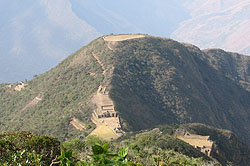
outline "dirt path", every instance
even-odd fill
[[[92,135],[96,135],[104,139],[110,140],[111,139],[116,139],[121,136],[123,135],[123,131],[121,129],[119,117],[114,108],[114,104],[112,100],[109,96],[109,92],[106,87],[103,87],[101,83],[96,93],[91,100],[96,106],[97,108],[93,111],[92,116],[91,118],[92,122],[96,124],[96,129],[95,129],[89,134]],[[96,60],[101,67],[103,72],[102,73],[104,76],[107,70],[104,65],[99,58],[99,57],[94,54],[91,55],[96,59]],[[79,128],[75,123],[73,120],[71,124],[76,128]],[[111,47],[108,49],[112,49]]]
[[[108,42],[107,45],[108,48],[113,51],[113,48],[111,47],[112,43],[110,42]]]
[[[91,55],[96,59],[98,63],[101,67],[103,72],[102,74],[105,74],[106,70],[103,63],[100,61],[99,57],[94,54]]]
[[[21,110],[21,112],[27,110],[29,108],[34,106],[38,104],[38,102],[42,100],[42,94],[40,94],[37,96],[29,103]]]
[[[30,102],[22,109],[20,110],[16,113],[15,114],[14,118],[13,119],[13,120],[16,119],[17,115],[18,117],[20,112],[21,113],[27,110],[27,109],[32,107],[38,104],[42,99],[42,94],[40,94],[42,93],[38,94],[38,96],[37,96]]]

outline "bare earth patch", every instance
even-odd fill
[[[76,128],[76,129],[81,131],[85,129],[85,124],[78,119],[74,118],[73,117],[70,123],[72,125]]]
[[[145,37],[145,35],[113,35],[109,36],[105,36],[102,38],[106,41],[122,41],[132,39]]]
[[[41,92],[40,94],[37,95],[39,96],[37,96],[31,101],[22,109],[17,112],[14,116],[14,118],[12,120],[16,119],[19,115],[19,113],[21,113],[32,107],[36,106],[42,99],[43,95]]]
[[[193,146],[198,149],[202,152],[209,156],[210,156],[212,149],[213,145],[213,141],[209,140],[209,137],[211,136],[205,136],[189,134],[188,135],[180,136],[176,137],[181,140],[182,140],[187,143]]]
[[[116,139],[120,137],[116,135],[113,130],[108,127],[109,126],[102,125],[98,125],[97,128],[89,135],[95,135],[105,139],[106,140]]]
[[[33,107],[37,105],[40,100],[41,102],[42,98],[42,94],[39,94],[39,95],[35,97],[32,101],[25,106],[21,111],[24,111],[31,107]]]

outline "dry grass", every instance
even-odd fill
[[[201,147],[205,146],[208,147],[212,147],[213,142],[208,140],[207,139],[206,135],[204,138],[198,137],[196,138],[192,137],[188,138],[181,136],[180,136],[177,138],[183,140],[183,141],[188,143],[193,146],[197,146]]]
[[[117,136],[113,131],[113,130],[108,127],[104,125],[98,125],[100,126],[96,126],[98,127],[89,134],[91,135],[95,135],[106,140],[116,139],[120,136]]]
[[[195,147],[199,147],[201,151],[202,152],[207,155],[210,156],[211,154],[212,149],[213,145],[213,141],[209,140],[209,136],[194,135],[191,135],[187,136],[178,136],[177,138],[184,141],[185,142]]]
[[[145,35],[112,35],[110,36],[106,36],[102,38],[106,41],[122,41],[132,39],[145,37]]]

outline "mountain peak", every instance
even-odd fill
[[[133,39],[145,37],[145,35],[141,35],[141,34],[134,35],[130,34],[131,35],[127,35],[123,34],[125,35],[113,35],[105,36],[102,38],[106,41],[121,41]]]
[[[113,133],[115,138],[124,131],[144,129],[161,124],[198,122],[234,131],[241,139],[247,142],[250,137],[250,123],[248,118],[250,105],[249,82],[249,57],[223,51],[203,51],[194,46],[180,43],[174,40],[145,35],[111,35],[98,38],[71,55],[57,66],[46,73],[42,74],[27,82],[27,87],[21,91],[14,91],[13,86],[1,85],[1,96],[0,101],[2,105],[0,123],[2,132],[9,129],[17,130],[24,129],[53,135],[65,139],[75,136],[85,136],[91,133],[99,133],[104,131],[103,125],[106,129],[106,133]],[[34,100],[36,104],[29,104]],[[79,123],[81,130],[77,129]],[[13,106],[11,101],[16,102]],[[36,100],[37,96],[41,100]]]

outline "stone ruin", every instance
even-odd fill
[[[200,147],[201,146],[194,146],[194,147],[202,152],[208,156],[211,156],[211,147],[204,146]]]
[[[100,85],[97,92],[100,96],[100,98],[104,101],[106,102],[100,102],[98,107],[94,112],[95,117],[98,118],[106,118],[115,117],[119,117],[117,112],[115,110],[113,103],[109,98],[109,92],[106,87],[104,87]]]
[[[119,117],[118,113],[114,110],[114,106],[112,105],[106,105],[102,106],[96,110],[94,112],[94,116],[95,114],[96,118],[104,118],[115,117]]]
[[[119,114],[115,111],[114,104],[112,100],[109,96],[109,92],[108,88],[101,85],[100,85],[97,91],[96,95],[94,95],[92,99],[93,103],[97,106],[97,108],[93,110],[92,116],[91,119],[97,126],[102,126],[100,125],[110,128],[117,136],[121,137],[124,133],[121,128],[120,120],[119,118]]]
[[[16,91],[20,91],[26,88],[27,86],[28,85],[23,82],[21,82],[17,84],[14,89]]]
[[[108,95],[109,93],[110,92],[106,90],[106,87],[99,86],[98,91],[97,92],[104,95]]]
[[[177,135],[177,137],[185,142],[189,143],[191,145],[202,152],[208,156],[211,156],[211,152],[213,148],[213,142],[214,141],[210,140],[210,136],[203,136],[199,135],[191,134],[190,133],[183,130],[177,130],[175,134]]]

